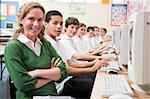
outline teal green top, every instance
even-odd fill
[[[35,85],[37,82],[38,78],[34,77],[32,77],[26,72],[36,69],[49,69],[50,67],[52,57],[60,58],[60,57],[56,52],[49,42],[44,39],[40,41],[42,42],[41,48],[41,52],[40,56],[38,56],[30,49],[24,44],[22,43],[18,40],[13,40],[8,43],[5,49],[5,55],[4,53],[5,58],[5,62],[11,78],[16,88],[17,89],[16,94],[17,99],[31,99],[33,95],[34,96],[53,95],[57,95],[57,93],[54,82],[52,81],[47,84],[41,88],[35,89]],[[59,81],[57,82],[59,82],[66,78],[67,76],[66,66],[64,62],[62,60],[62,62],[58,67],[60,68],[61,72],[61,77]]]

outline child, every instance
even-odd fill
[[[69,50],[71,50],[73,54],[73,57],[72,57],[75,61],[78,60],[86,60],[90,61],[96,59],[96,58],[101,59],[101,57],[99,56],[92,55],[88,53],[86,54],[82,54],[77,51],[74,43],[72,38],[73,38],[77,31],[79,24],[79,23],[78,19],[73,17],[70,17],[66,19],[65,24],[65,31],[66,31],[64,35],[62,35],[60,41],[63,45],[64,46],[66,51]],[[70,54],[69,52],[68,54]]]
[[[78,74],[80,76],[74,76],[74,77],[69,79],[62,83],[65,83],[65,87],[64,88],[60,94],[61,95],[70,95],[74,97],[81,98],[89,98],[92,88],[94,80],[95,74],[91,74],[81,75],[82,74],[93,72],[94,72],[99,68],[104,65],[108,62],[104,63],[101,61],[97,61],[91,64],[92,63],[86,64],[80,64],[71,60],[72,55],[70,50],[66,50],[69,51],[70,55],[67,56],[66,51],[63,46],[57,38],[60,34],[62,30],[63,20],[62,14],[59,12],[55,10],[53,10],[48,12],[47,12],[45,20],[45,37],[54,47],[58,53],[63,59],[67,65],[68,73],[72,75],[74,75]],[[77,68],[72,67],[72,65],[76,65],[80,66],[80,68],[76,67]],[[71,65],[67,63],[69,62],[67,61],[74,62]],[[94,63],[96,64],[92,67],[88,67],[94,64]],[[89,77],[87,76],[91,76],[91,78]],[[88,86],[83,86],[86,85]],[[92,69],[93,68],[95,69]]]
[[[85,34],[86,30],[86,25],[84,23],[80,23],[78,28],[77,31],[77,32],[73,38],[73,41],[75,45],[76,49],[79,53],[83,54],[87,53],[86,49],[87,51],[86,45],[83,39],[83,35]]]

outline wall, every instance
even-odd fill
[[[64,20],[70,16],[71,16],[75,17],[79,19],[79,21],[84,23],[88,26],[93,25],[91,26],[95,25],[101,27],[111,28],[109,27],[110,23],[110,7],[109,5],[93,4],[84,4],[84,6],[83,6],[85,9],[85,14],[83,15],[71,15],[69,9],[70,11],[70,4],[68,3],[52,3],[45,1],[41,2],[39,2],[43,5],[46,10],[46,12],[50,10],[58,10],[63,14]],[[20,6],[28,1],[22,1],[20,2],[19,3]]]
[[[84,4],[83,9],[84,7],[85,13],[84,15],[71,15],[70,12],[70,4],[68,3],[51,3],[47,1],[49,0],[29,0],[32,1],[37,1],[41,3],[44,7],[47,10],[45,11],[56,9],[54,10],[58,10],[63,14],[64,18],[64,21],[67,17],[72,16],[73,16],[79,19],[79,21],[84,23],[88,26],[92,25],[96,25],[100,27],[105,27],[109,30],[108,31],[114,30],[112,29],[116,28],[118,27],[111,27],[110,24],[110,19],[111,15],[110,8],[111,10],[111,5],[104,5],[96,3],[95,4],[93,3]],[[4,1],[18,1],[19,3],[19,7],[23,4],[29,1],[27,0],[1,0]],[[143,0],[147,2],[147,10],[150,11],[150,0]]]

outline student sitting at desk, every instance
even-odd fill
[[[79,23],[79,28],[78,26],[77,32],[73,38],[73,41],[75,45],[76,49],[78,52],[83,54],[88,53],[88,51],[85,45],[86,45],[83,39],[83,35],[85,34],[86,30],[86,25],[83,23]]]
[[[71,51],[67,50],[70,56],[67,56],[66,51],[63,46],[60,42],[58,38],[57,38],[60,34],[62,30],[63,21],[63,17],[61,13],[59,11],[54,10],[47,12],[45,20],[45,38],[51,43],[62,58],[66,63],[67,65],[68,63],[68,61],[73,63],[72,64],[67,66],[68,72],[71,75],[78,75],[71,78],[66,82],[65,81],[65,86],[63,90],[60,94],[61,95],[70,95],[77,98],[89,98],[93,84],[94,81],[93,74],[89,74],[92,72],[96,72],[95,71],[102,66],[105,66],[107,64],[107,60],[105,63],[105,60],[99,60],[91,62],[85,63],[81,63],[75,62],[70,58],[73,56]],[[80,75],[82,74],[87,74],[85,75]],[[73,66],[73,65],[77,65],[78,66]],[[61,88],[57,89],[60,90]],[[90,77],[91,75],[91,79]],[[93,67],[90,67],[91,66]]]
[[[39,3],[34,2],[30,2],[25,4],[20,8],[19,13],[18,19],[20,28],[16,31],[14,38],[14,40],[10,41],[7,46],[6,46],[4,55],[5,57],[5,62],[11,78],[17,90],[16,93],[16,98],[19,99],[32,99],[34,95],[35,96],[54,95],[58,95],[56,89],[54,82],[60,80],[58,81],[62,81],[67,76],[67,72],[65,63],[63,61],[59,62],[59,58],[61,60],[60,56],[57,54],[55,50],[49,42],[43,38],[43,33],[44,35],[43,28],[43,23],[45,10],[44,9]],[[57,60],[53,62],[51,62],[51,61],[54,56]],[[34,75],[38,74],[38,77]]]
[[[93,45],[94,46],[96,47],[96,40],[97,36],[93,37],[92,35],[93,38],[89,37],[88,36],[86,40],[85,33],[86,35],[85,31],[86,32],[86,25],[83,23],[79,23],[79,28],[78,26],[77,32],[73,38],[73,42],[77,51],[82,54],[90,54],[95,55],[103,51],[104,49],[105,48],[100,48],[94,49]],[[93,27],[89,28],[88,26],[88,30],[90,30],[92,28],[93,30]],[[92,39],[94,42],[95,43],[92,43]],[[89,34],[91,33],[86,33],[88,34]]]
[[[99,28],[97,26],[93,26],[94,30],[94,33],[95,37],[94,35],[96,47],[100,46],[100,42],[102,41],[102,37],[101,39],[99,33]]]
[[[104,44],[99,45],[101,44],[97,45],[96,46],[96,41],[94,39],[96,38],[92,35],[94,35],[94,27],[90,26],[87,28],[87,32],[83,35],[83,41],[86,49],[85,50],[86,53],[90,53],[92,55],[97,55],[103,51],[107,50],[106,45]],[[77,45],[80,46],[80,43]]]
[[[109,35],[105,35],[107,34],[107,29],[105,28],[99,28],[99,34],[101,39],[102,39],[101,43],[110,42],[111,41],[111,37]]]
[[[65,33],[61,36],[60,41],[63,45],[66,51],[69,50],[71,50],[73,53],[73,59],[78,60],[86,60],[90,61],[96,59],[96,58],[101,59],[101,57],[99,56],[94,55],[90,54],[89,53],[85,54],[80,53],[77,51],[72,38],[73,38],[77,31],[79,24],[79,23],[78,19],[73,17],[70,17],[66,19],[65,24]]]

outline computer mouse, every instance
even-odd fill
[[[115,94],[111,96],[110,95],[109,99],[134,99],[132,97],[126,94]]]
[[[108,68],[106,71],[106,73],[117,74],[119,74],[119,70],[114,69],[112,68]]]
[[[106,73],[115,74],[119,74],[119,71],[114,69],[108,69],[107,71],[106,69]]]

